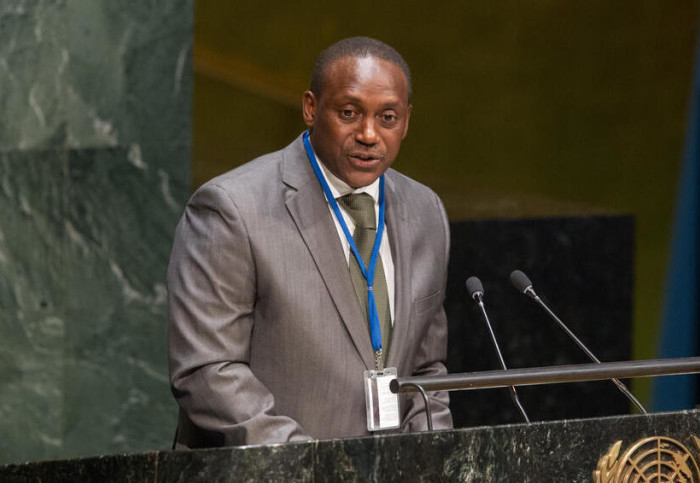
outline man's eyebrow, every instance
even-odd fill
[[[350,92],[341,92],[336,95],[336,98],[340,100],[344,100],[349,102],[362,103],[363,101],[362,97],[354,94]]]
[[[336,100],[336,102],[341,103],[364,104],[363,100],[360,98],[351,94],[340,94]],[[401,99],[397,97],[397,98],[389,100],[381,104],[382,109],[402,107],[402,106],[407,107],[409,103],[401,101]]]

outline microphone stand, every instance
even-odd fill
[[[494,333],[482,299],[483,299],[480,293],[475,294],[475,299],[478,299],[478,304],[481,310],[498,356],[502,368],[505,372],[507,368],[498,343]],[[530,424],[530,420],[518,396],[516,389],[514,385],[510,385],[509,388],[511,394],[511,398],[522,415],[526,423]]]
[[[480,308],[494,346],[499,359],[500,364],[503,370],[507,370],[507,368],[489,318],[483,301],[484,289],[480,279],[477,277],[473,276],[466,279],[466,288],[472,298],[476,301]],[[511,398],[523,417],[526,423],[530,424],[530,420],[518,396],[515,386],[512,385],[509,387]]]
[[[539,297],[534,290],[530,280],[521,270],[513,270],[510,275],[510,280],[516,289],[536,301],[546,312],[564,331],[584,352],[587,356],[597,364],[602,363],[564,323]],[[643,414],[647,414],[646,410],[626,386],[617,377],[612,377],[611,380],[618,388],[639,410]]]
[[[561,328],[584,352],[591,360],[598,364],[603,364],[583,343],[539,297],[530,286],[524,292],[536,301]],[[647,412],[643,406],[625,385],[617,378],[613,377],[611,380],[629,399],[638,409],[643,414],[647,414]]]

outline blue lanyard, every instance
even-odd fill
[[[365,265],[359,253],[352,236],[343,217],[338,204],[334,197],[317,161],[309,140],[309,130],[303,134],[303,141],[307,156],[317,178],[321,185],[325,195],[345,235],[353,254],[356,259],[367,284],[369,321],[372,346],[375,351],[380,351],[382,347],[381,328],[373,291],[373,285],[376,265],[384,229],[385,202],[384,193],[384,175],[381,175],[379,185],[379,217],[377,231],[368,270]]]

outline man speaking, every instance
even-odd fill
[[[423,400],[419,394],[390,395],[385,390],[388,378],[445,374],[447,324],[443,306],[449,246],[448,222],[436,193],[390,168],[407,133],[411,112],[411,80],[408,65],[392,47],[368,37],[342,39],[321,53],[314,67],[309,91],[303,93],[303,116],[309,130],[280,151],[262,156],[203,185],[192,197],[177,228],[168,273],[169,311],[169,359],[172,391],[181,409],[175,447],[182,448],[258,444],[360,436],[427,429]],[[432,393],[429,397],[435,429],[452,427],[447,393]]]

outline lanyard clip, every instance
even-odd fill
[[[384,368],[383,352],[380,348],[379,350],[375,351],[375,362],[376,370],[379,372],[383,372]]]

